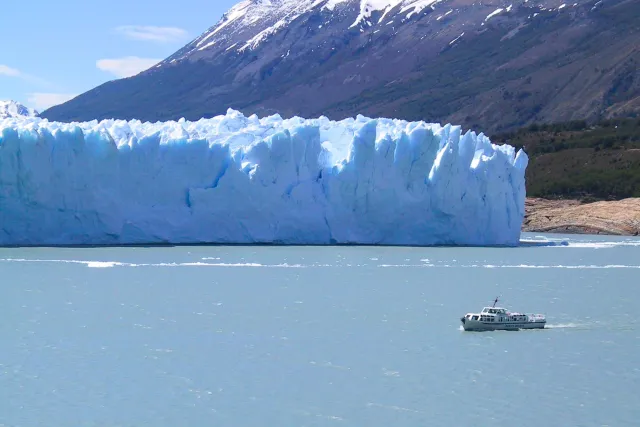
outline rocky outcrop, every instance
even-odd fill
[[[525,218],[522,231],[537,232],[591,234],[628,235],[640,235],[640,198],[630,198],[617,201],[605,201],[583,204],[575,200],[550,200],[535,198],[527,198],[525,206]]]

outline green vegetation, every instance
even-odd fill
[[[602,121],[594,124],[581,121],[553,124],[534,124],[514,132],[495,135],[491,137],[494,143],[508,143],[518,148],[523,148],[530,158],[527,174],[527,194],[532,197],[559,198],[574,198],[586,201],[601,200],[616,200],[629,197],[640,197],[640,118],[629,118]]]

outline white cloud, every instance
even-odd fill
[[[46,109],[55,105],[61,104],[77,96],[77,94],[51,93],[30,93],[28,99],[29,104],[38,111],[42,111]]]
[[[52,106],[63,103],[77,96],[77,94],[42,92],[34,92],[28,94],[28,104],[37,110],[42,111]],[[0,63],[0,76],[6,76],[20,79],[26,82],[42,86],[52,86],[45,80],[40,78],[23,72],[19,70]]]
[[[0,75],[3,75],[11,77],[21,77],[22,73],[18,70],[2,64],[0,64]]]
[[[122,26],[115,28],[115,32],[116,32],[128,38],[137,40],[161,42],[162,43],[169,43],[179,41],[185,39],[188,34],[186,30],[175,27],[141,26],[131,26]]]
[[[6,65],[0,64],[0,76],[5,76],[14,78],[18,78],[26,82],[42,86],[50,86],[50,83],[43,79],[29,74],[25,73],[18,69],[10,67]]]
[[[161,59],[143,58],[132,56],[128,57],[111,59],[102,59],[97,61],[96,64],[97,68],[103,71],[108,72],[120,78],[130,77],[150,68],[162,60]]]

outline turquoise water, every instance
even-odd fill
[[[487,425],[505,422],[526,426],[633,426],[640,417],[640,334],[638,318],[640,303],[640,240],[628,238],[525,235],[521,248],[273,247],[34,248],[0,249],[0,338],[0,426],[348,426]],[[546,313],[550,328],[539,331],[469,333],[460,330],[459,316],[489,304],[499,294],[503,305],[515,311]]]

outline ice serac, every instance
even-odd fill
[[[157,123],[112,120],[65,124],[36,118],[0,119],[0,245],[183,243],[372,244],[420,245],[518,245],[524,213],[526,154],[507,145],[494,146],[486,136],[453,126],[361,117],[335,122],[323,117],[311,120],[296,118],[284,120],[277,115],[260,119],[230,110],[225,115],[193,122],[185,121]]]

